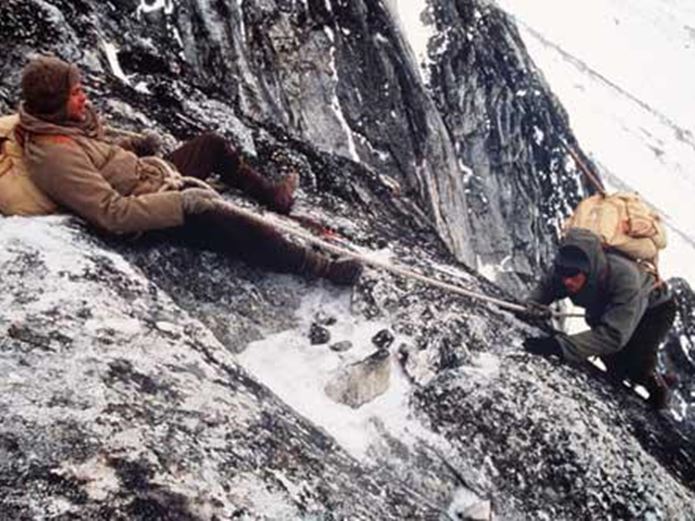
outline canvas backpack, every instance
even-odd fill
[[[57,205],[31,181],[23,157],[23,148],[17,143],[14,130],[19,120],[18,114],[0,117],[0,213],[6,216],[17,215],[27,216],[51,214],[57,212]]]
[[[564,225],[565,232],[572,228],[586,228],[599,236],[605,249],[616,251],[657,272],[658,252],[667,246],[666,230],[659,215],[636,193],[619,192],[611,195],[596,194],[582,200]]]

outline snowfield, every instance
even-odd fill
[[[662,213],[669,227],[671,243],[660,259],[663,277],[681,276],[695,285],[695,267],[691,261],[695,250],[695,205],[691,202],[695,189],[695,67],[695,3],[681,0],[587,0],[583,2],[498,0],[498,4],[515,18],[530,54],[569,113],[573,129],[582,146],[602,169],[602,173],[611,188],[638,191]]]

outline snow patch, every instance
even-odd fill
[[[494,283],[500,271],[498,264],[489,264],[483,263],[480,257],[476,255],[476,264],[478,273],[484,277],[488,280]]]
[[[387,4],[394,18],[400,27],[402,33],[405,37],[417,62],[417,68],[424,84],[429,84],[429,69],[430,61],[428,53],[428,45],[431,39],[436,33],[436,29],[432,24],[427,24],[422,20],[422,16],[428,7],[428,0],[387,0]]]
[[[117,54],[119,49],[113,44],[109,42],[102,41],[102,46],[106,54],[109,65],[113,74],[126,84],[130,85],[130,80],[123,70],[119,62]]]
[[[161,10],[163,10],[165,14],[169,15],[173,13],[174,7],[174,0],[141,0],[136,10],[136,15],[139,20],[143,14],[147,14]]]
[[[238,362],[295,410],[332,435],[340,445],[354,457],[361,460],[368,459],[371,448],[378,440],[384,428],[407,445],[434,435],[408,416],[411,385],[399,366],[395,356],[391,355],[391,372],[390,385],[386,393],[357,409],[332,401],[323,391],[335,370],[363,359],[378,349],[370,340],[377,332],[388,327],[388,321],[370,321],[352,315],[350,309],[350,294],[344,291],[340,296],[319,287],[305,296],[297,312],[298,328],[276,334],[249,345],[245,352],[238,355]],[[347,340],[354,346],[349,351],[337,353],[329,349],[327,344],[311,345],[308,336],[309,328],[318,313],[337,318],[335,325],[327,326],[331,334],[331,343]],[[397,334],[394,345],[409,344],[409,338]]]
[[[336,64],[335,54],[336,50],[335,43],[335,35],[332,29],[326,26],[324,30],[329,40],[332,44],[330,52],[330,64],[331,76],[333,80],[334,90],[330,105],[334,112],[340,124],[344,131],[347,141],[349,156],[354,162],[360,162],[360,158],[357,151],[352,131],[346,119],[341,107],[336,88],[339,82],[339,77]]]

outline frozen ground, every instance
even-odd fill
[[[413,444],[422,438],[435,445],[440,443],[432,432],[410,417],[409,401],[412,386],[392,353],[390,385],[386,393],[357,409],[334,402],[324,392],[325,385],[334,377],[333,372],[348,364],[362,360],[378,349],[371,340],[378,332],[388,327],[389,321],[368,321],[350,312],[350,292],[343,292],[340,297],[319,287],[305,297],[297,313],[298,327],[271,336],[251,344],[237,359],[243,366],[295,410],[329,433],[355,458],[367,461],[383,430],[405,443]],[[328,328],[331,334],[330,343],[312,345],[309,338],[309,330],[318,315],[333,317],[337,322]],[[481,353],[470,367],[464,369],[481,378],[490,378],[498,372],[499,360],[493,355]],[[348,340],[354,346],[346,352],[333,352],[328,345]],[[397,335],[393,345],[408,344],[412,340],[402,335]]]

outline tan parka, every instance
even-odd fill
[[[118,234],[137,232],[173,227],[183,224],[182,198],[176,182],[177,172],[158,158],[138,158],[135,154],[105,140],[103,130],[95,113],[90,108],[87,119],[81,123],[67,122],[60,124],[51,123],[32,116],[20,106],[20,126],[24,141],[24,158],[32,181],[53,200],[101,229]]]

